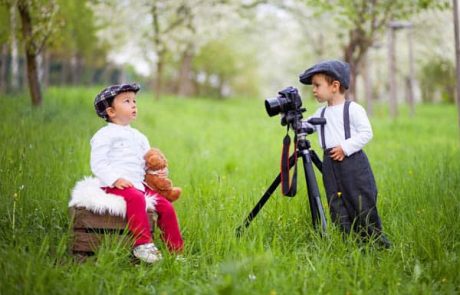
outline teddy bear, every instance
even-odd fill
[[[168,175],[167,162],[166,158],[160,150],[156,148],[152,148],[145,154],[144,158],[146,166],[146,172],[144,181],[146,185],[163,196],[171,202],[173,202],[179,198],[181,194],[182,190],[178,187],[174,187],[171,180],[166,176]]]

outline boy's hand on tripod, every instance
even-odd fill
[[[341,161],[345,158],[345,154],[341,146],[337,146],[333,148],[332,149],[330,152],[330,157],[334,160],[339,161]]]

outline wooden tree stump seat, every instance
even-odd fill
[[[71,250],[73,254],[87,255],[92,255],[99,247],[105,235],[115,235],[119,236],[125,234],[129,237],[132,237],[128,230],[126,218],[105,214],[102,215],[96,214],[84,208],[78,207],[70,207],[70,211],[73,233]],[[156,213],[152,210],[148,210],[149,222],[153,232],[156,217]]]

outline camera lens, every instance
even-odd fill
[[[281,112],[284,112],[286,106],[289,102],[286,98],[282,97],[277,97],[275,98],[270,98],[265,100],[265,107],[267,112],[270,117],[277,115]]]

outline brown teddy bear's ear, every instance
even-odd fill
[[[158,157],[163,158],[165,158],[164,154],[158,149],[156,149],[156,155],[157,153]]]
[[[144,156],[144,160],[145,160],[147,168],[148,167],[153,168],[155,168],[151,166],[155,166],[157,162],[157,155],[154,149],[150,149]]]
[[[147,166],[150,167],[154,166],[155,164],[155,155],[150,155],[149,157],[145,159],[146,163]]]
[[[144,157],[146,163],[146,167],[149,169],[156,170],[165,168],[166,166],[165,162],[161,155],[161,152],[157,149],[153,148],[148,151]]]
[[[162,165],[166,166],[167,165],[167,161],[165,155],[160,151],[162,150],[157,149],[156,150],[158,157],[162,163]]]
[[[164,162],[165,167],[167,164],[167,160],[165,156],[162,152],[158,150],[160,158],[163,160],[161,161],[165,161]]]
[[[147,163],[148,161],[148,159],[153,155],[154,151],[151,149],[149,150],[148,150],[144,156],[144,159]]]

